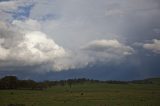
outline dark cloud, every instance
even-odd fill
[[[116,79],[121,80],[136,79],[140,79],[148,77],[159,76],[160,74],[158,71],[160,68],[158,64],[160,59],[159,50],[160,46],[159,42],[160,38],[160,0],[124,0],[120,1],[116,0],[103,0],[99,1],[95,0],[77,0],[75,1],[71,0],[63,1],[55,0],[51,2],[50,0],[0,0],[0,20],[2,21],[0,24],[0,75],[15,74],[21,77],[28,78],[33,78],[35,75],[35,79],[40,80],[37,76],[41,76],[41,79],[61,79],[77,77],[87,77],[95,79]],[[58,73],[54,71],[63,71]]]

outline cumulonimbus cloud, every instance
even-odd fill
[[[131,55],[134,51],[134,49],[121,43],[117,40],[116,39],[110,40],[105,39],[92,41],[87,44],[86,44],[80,49],[74,52],[70,50],[66,50],[62,47],[55,43],[53,39],[47,37],[47,35],[41,31],[41,27],[39,23],[35,20],[33,20],[29,19],[29,20],[20,21],[16,20],[11,23],[12,24],[7,25],[7,23],[1,22],[0,32],[0,67],[17,67],[41,65],[46,65],[47,68],[53,71],[59,71],[73,69],[82,68],[94,63],[99,62],[113,62],[116,60],[121,59],[126,56]]]
[[[25,30],[23,27],[19,28],[22,25],[19,25],[20,24],[25,25],[27,23],[29,27],[34,26],[28,24],[30,22],[26,21],[23,24],[23,22],[15,21],[13,25],[13,23],[9,26],[8,27],[6,23],[2,23],[1,21],[0,34],[0,67],[15,66],[32,66],[49,62],[50,63],[54,63],[55,58],[60,58],[66,55],[64,48],[55,43],[53,39],[48,38],[46,34],[42,32],[37,30],[37,31],[30,30],[25,27]],[[18,22],[18,26],[17,27],[16,22]],[[32,28],[30,29],[35,29],[33,28]]]

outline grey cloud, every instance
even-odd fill
[[[18,35],[22,35],[20,34],[24,35],[16,29],[15,28],[14,26],[8,23],[7,23],[0,21],[0,36],[1,40],[2,40],[4,41],[0,44],[5,48],[6,48],[6,49],[10,47],[15,47],[13,46],[17,45],[18,41],[20,41],[22,38],[23,37]]]
[[[160,17],[160,2],[157,0],[124,0],[120,1],[116,0],[103,0],[99,1],[95,0],[75,0],[77,1],[72,0],[62,1],[56,0],[52,2],[48,1],[41,1],[36,4],[33,8],[30,13],[30,18],[39,20],[43,27],[42,28],[44,32],[48,35],[52,37],[61,45],[67,48],[74,49],[81,45],[82,45],[92,40],[99,39],[117,39],[123,42],[132,43],[137,41],[143,41],[147,39],[153,39],[155,35],[153,29],[160,27],[159,19]],[[40,20],[45,16],[49,14],[55,17],[44,20]],[[72,43],[69,42],[72,41]]]
[[[114,39],[115,40],[110,40],[105,39],[101,40],[98,40],[92,41],[89,43],[81,47],[80,49],[75,51],[76,52],[71,51],[67,57],[56,60],[56,63],[52,66],[56,69],[59,70],[63,70],[76,69],[83,68],[88,66],[92,66],[98,63],[106,63],[104,64],[113,63],[121,63],[125,57],[126,57],[133,54],[134,53],[134,49],[132,47],[128,46],[125,45]]]
[[[160,17],[160,4],[159,0],[99,0],[101,1],[93,0],[61,0],[30,0],[32,1],[24,0],[15,0],[11,1],[5,2],[0,2],[0,20],[10,22],[10,23],[3,25],[0,22],[0,52],[1,59],[0,62],[0,66],[5,66],[13,65],[17,66],[32,65],[43,66],[44,69],[49,67],[49,70],[57,71],[81,68],[91,65],[100,61],[105,63],[119,61],[128,56],[133,54],[135,50],[128,45],[134,42],[143,42],[147,40],[153,39],[159,39],[159,33],[160,25],[159,21]],[[16,12],[20,6],[25,6],[35,3],[35,5],[31,9],[29,16],[27,20],[15,20],[13,16],[13,12]],[[154,40],[152,43],[146,43],[144,46],[145,49],[150,50],[156,53],[160,53],[159,52],[157,44]],[[138,43],[134,45],[143,45]],[[154,36],[156,32],[158,36]],[[84,45],[81,49],[78,48]],[[103,40],[96,40],[101,39]],[[54,39],[56,42],[55,44]]]
[[[105,62],[112,61],[114,61],[114,59],[121,59],[121,58],[131,54],[134,50],[130,47],[120,43],[116,40],[99,40],[93,41],[89,43],[82,48],[75,51],[65,49],[62,47],[56,44],[53,39],[48,38],[46,34],[42,32],[41,31],[41,27],[39,23],[35,20],[34,20],[28,19],[30,20],[21,21],[16,20],[11,23],[13,24],[1,22],[0,32],[0,66],[1,68],[8,67],[24,67],[29,66],[27,67],[34,66],[32,67],[39,66],[40,64],[40,68],[46,70],[44,69],[55,71],[59,71],[73,69],[83,68],[89,65],[95,64],[98,61],[104,62],[105,58]]]

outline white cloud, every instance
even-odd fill
[[[124,57],[132,54],[133,52],[134,54],[134,49],[129,46],[127,46],[114,39],[112,40],[108,40],[104,39],[106,40],[96,40],[89,43],[84,47],[82,49],[86,51],[88,54],[89,55],[95,58],[95,60],[102,61],[112,61],[123,58]]]
[[[56,62],[55,59],[64,57],[66,55],[66,51],[61,47],[55,43],[53,39],[48,38],[46,34],[40,31],[35,31],[27,30],[27,28],[25,27],[29,27],[34,30],[35,26],[31,24],[30,26],[27,21],[24,22],[18,22],[18,24],[15,24],[15,23],[8,26],[6,25],[8,24],[3,23],[3,28],[1,25],[0,29],[1,33],[0,34],[0,67],[15,66],[21,66],[19,67],[26,66],[31,66],[43,64],[49,63],[47,64],[53,64]],[[28,20],[32,22],[31,23],[35,21]],[[21,29],[25,28],[25,31]],[[17,31],[17,33],[16,33],[12,31]],[[20,28],[22,25],[23,27],[21,28]],[[23,26],[23,25],[25,25],[27,26]],[[14,35],[11,34],[15,33],[14,34]]]
[[[50,61],[54,61],[55,58],[62,57],[65,55],[65,50],[54,42],[52,39],[47,38],[45,34],[41,32],[37,31],[33,31],[35,32],[26,33],[24,37],[24,40],[20,43],[18,44],[16,49],[17,49],[19,55],[15,57],[18,59],[24,59],[24,61],[29,61],[29,63],[41,63]],[[14,50],[12,55],[16,54],[18,53]]]
[[[160,40],[156,39],[154,39],[153,38],[152,43],[147,43],[143,45],[143,49],[144,48],[148,50],[150,50],[155,53],[160,54]]]

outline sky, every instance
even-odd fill
[[[46,80],[57,80],[73,78],[86,78],[102,80],[131,80],[148,78],[153,77],[160,77],[160,4],[160,0],[0,0],[0,77],[8,75],[14,75],[23,79]]]

